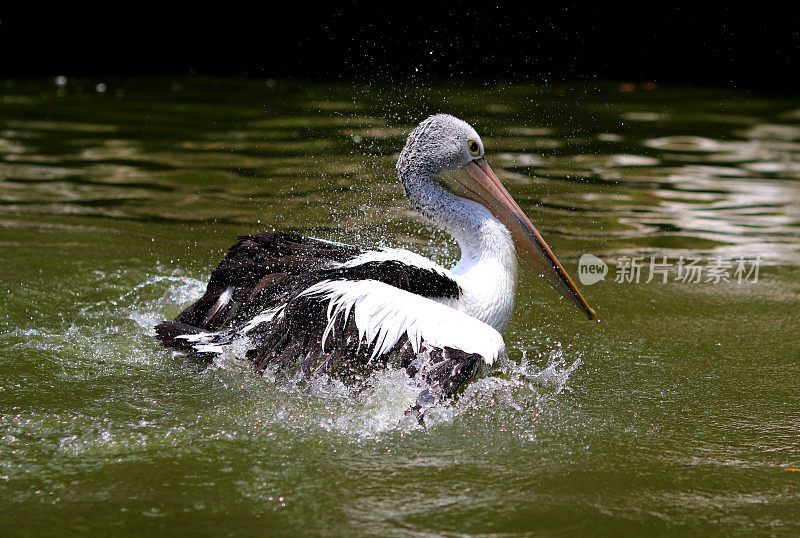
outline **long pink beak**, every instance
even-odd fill
[[[451,175],[463,188],[467,197],[486,206],[509,230],[520,254],[535,265],[553,288],[573,303],[591,320],[598,318],[595,312],[588,304],[544,240],[541,235],[508,192],[485,160],[481,159],[469,163],[462,169],[466,174],[455,173]]]

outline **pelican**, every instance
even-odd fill
[[[450,270],[408,250],[389,248],[365,248],[283,232],[242,236],[212,273],[204,295],[170,322],[163,322],[155,328],[162,343],[175,351],[205,355],[223,354],[227,345],[240,349],[258,373],[270,368],[278,371],[291,366],[296,375],[338,372],[390,364],[402,368],[425,385],[413,406],[420,420],[424,409],[451,396],[484,366],[491,366],[506,350],[501,332],[506,328],[514,307],[518,256],[535,267],[551,286],[579,308],[591,320],[597,319],[594,310],[589,306],[547,244],[484,159],[484,145],[478,133],[468,123],[448,114],[430,115],[411,132],[397,162],[396,170],[410,204],[424,217],[456,239],[462,256]]]

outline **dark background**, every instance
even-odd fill
[[[749,2],[745,7],[730,6],[659,7],[652,5],[579,7],[553,3],[504,3],[467,7],[460,3],[355,2],[343,7],[334,3],[265,3],[257,4],[191,4],[182,9],[162,5],[112,4],[93,10],[56,9],[44,4],[28,5],[24,10],[0,8],[0,74],[4,77],[106,75],[152,75],[191,73],[264,77],[384,78],[410,80],[455,77],[485,79],[531,79],[541,82],[596,79],[658,81],[734,87],[763,87],[796,92],[800,67],[800,1],[787,7]]]

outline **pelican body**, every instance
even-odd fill
[[[204,295],[173,320],[156,326],[157,335],[165,345],[177,351],[206,355],[223,353],[226,345],[237,345],[256,370],[292,368],[301,374],[332,373],[344,366],[354,369],[391,363],[424,380],[427,386],[420,394],[414,407],[420,414],[423,407],[449,397],[484,365],[491,365],[506,349],[501,335],[513,313],[519,257],[533,264],[555,289],[576,305],[591,320],[596,316],[545,242],[484,160],[484,146],[477,132],[467,122],[441,113],[425,119],[410,134],[397,162],[397,172],[409,202],[427,219],[451,235],[460,244],[461,258],[451,270],[403,249],[369,249],[282,232],[242,236],[212,274]]]

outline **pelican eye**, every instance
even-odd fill
[[[475,140],[469,140],[468,143],[468,149],[471,155],[476,156],[480,155],[480,147],[477,141]]]

